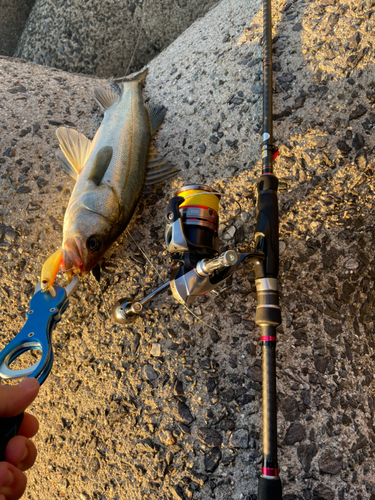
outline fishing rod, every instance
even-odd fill
[[[282,500],[282,486],[278,471],[277,448],[276,365],[276,327],[281,324],[281,314],[279,305],[278,282],[279,256],[279,224],[277,190],[279,181],[273,172],[273,162],[278,154],[278,149],[273,145],[272,66],[272,25],[271,0],[263,0],[263,132],[262,155],[262,174],[257,180],[258,199],[257,204],[257,220],[255,232],[255,244],[256,252],[263,253],[264,258],[254,265],[255,279],[257,295],[257,305],[255,322],[261,329],[262,355],[262,380],[263,432],[262,436],[263,450],[262,473],[259,478],[258,487],[258,500]]]
[[[215,192],[210,186],[191,185],[182,187],[169,202],[166,211],[165,243],[172,260],[172,271],[170,280],[141,300],[137,302],[125,297],[118,300],[112,308],[112,317],[116,323],[124,324],[134,321],[148,303],[170,289],[174,298],[182,304],[191,304],[200,296],[213,290],[232,274],[245,259],[253,262],[257,295],[257,304],[255,322],[261,329],[262,355],[263,454],[262,469],[258,484],[258,500],[282,500],[282,487],[278,472],[277,449],[276,368],[276,329],[281,323],[278,288],[279,251],[278,216],[278,179],[273,173],[273,162],[279,153],[273,142],[272,101],[272,33],[271,0],[263,0],[263,71],[264,83],[263,116],[262,173],[257,180],[257,219],[254,241],[255,251],[238,255],[235,250],[228,250],[220,255],[218,237],[219,215],[219,204],[222,193]]]

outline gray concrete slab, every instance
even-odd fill
[[[2,0],[0,4],[0,54],[9,56],[13,56],[16,47],[30,12],[34,4],[35,0]]]
[[[155,2],[148,0],[116,0],[109,2],[94,0],[82,3],[78,0],[37,0],[18,45],[16,56],[44,65],[58,68],[72,72],[95,74],[102,77],[121,76],[137,70],[147,63],[163,50],[197,19],[203,16],[218,0],[196,0],[184,1],[166,0]]]

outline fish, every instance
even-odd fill
[[[94,268],[103,255],[128,225],[144,188],[170,178],[179,172],[164,156],[158,154],[150,141],[163,121],[167,111],[165,107],[143,102],[142,89],[147,73],[147,69],[117,85],[119,93],[96,87],[93,96],[104,112],[104,118],[93,139],[90,140],[75,130],[64,127],[57,128],[56,134],[61,148],[57,155],[63,169],[76,180],[64,217],[62,250],[63,254],[61,267],[63,271],[74,269],[76,273],[83,276]]]
[[[62,261],[63,257],[63,250],[61,246],[60,248],[51,255],[45,262],[42,268],[41,277],[41,288],[43,292],[49,291],[54,298],[56,294],[53,286],[54,282]]]

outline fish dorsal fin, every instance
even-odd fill
[[[168,109],[163,106],[157,106],[147,102],[146,106],[148,110],[151,127],[151,134],[154,135],[158,128],[161,124],[163,121],[166,114],[167,110]]]
[[[103,146],[98,152],[95,157],[87,180],[92,182],[98,186],[103,178],[108,168],[112,158],[113,154],[113,148],[110,146]]]
[[[98,104],[99,104],[103,111],[105,111],[115,103],[119,101],[119,95],[114,92],[111,90],[105,90],[99,87],[95,87],[94,90],[94,97]]]
[[[64,127],[60,127],[55,131],[60,143],[60,147],[66,158],[78,176],[82,169],[89,155],[91,147],[91,141],[84,136],[73,129],[69,129]],[[66,171],[67,162],[62,163]]]

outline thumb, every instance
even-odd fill
[[[27,378],[17,385],[16,386],[6,385],[0,385],[0,417],[9,417],[18,415],[26,409],[37,396],[40,387],[38,381],[34,378]]]

